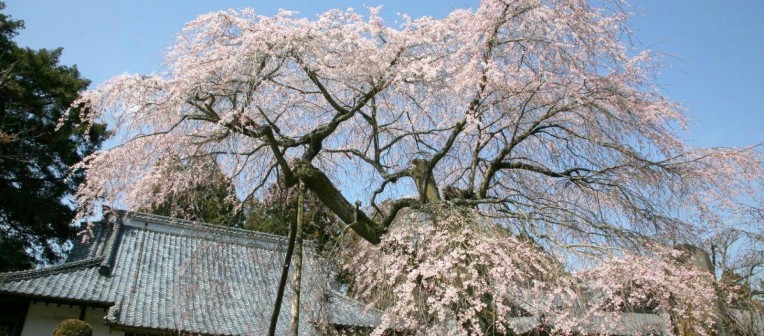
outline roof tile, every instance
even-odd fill
[[[58,299],[78,300],[112,305],[107,315],[107,322],[115,326],[136,327],[221,335],[260,335],[267,330],[285,253],[285,239],[281,237],[138,213],[119,211],[124,224],[114,250],[113,266],[107,275],[100,275],[98,270],[108,255],[112,241],[104,238],[105,226],[94,230],[95,238],[90,245],[80,244],[75,247],[76,253],[67,263],[39,270],[0,274],[0,292]],[[321,321],[328,289],[325,269],[309,245],[305,249],[303,272],[300,335],[314,334],[314,323]],[[363,305],[337,293],[331,293],[329,301],[329,320],[337,324],[369,326],[377,322],[379,312],[363,310]],[[285,333],[288,327],[292,290],[287,286],[276,333]]]

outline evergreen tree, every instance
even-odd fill
[[[251,230],[270,233],[285,236],[289,234],[290,224],[296,220],[298,197],[298,191],[296,187],[288,188],[283,184],[283,178],[279,178],[277,182],[268,185],[260,199],[254,198],[248,199],[245,203],[244,215],[246,219],[243,228]],[[306,191],[303,230],[303,238],[311,240],[317,243],[320,250],[331,248],[331,244],[338,238],[341,233],[343,225],[339,220],[317,197],[313,191]]]
[[[83,171],[69,171],[71,167],[96,150],[105,138],[105,125],[87,125],[80,120],[89,111],[76,108],[67,113],[71,104],[88,85],[89,81],[81,77],[75,65],[71,67],[58,64],[62,49],[48,50],[35,50],[20,47],[12,40],[24,23],[0,12],[0,257],[0,271],[16,270],[30,267],[34,264],[57,262],[61,257],[61,246],[75,235],[75,229],[70,225],[76,213],[70,204],[71,195],[84,176]],[[0,11],[6,5],[0,2]]]
[[[235,207],[236,199],[235,189],[222,173],[219,166],[212,158],[204,157],[184,161],[175,159],[175,163],[164,168],[172,170],[174,174],[189,174],[206,176],[199,183],[179,185],[171,189],[171,195],[162,198],[162,202],[153,204],[149,207],[140,210],[160,215],[214,224],[237,227],[241,226],[243,221],[242,212]],[[160,186],[155,186],[155,193],[161,190]]]

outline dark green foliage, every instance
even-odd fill
[[[80,125],[80,114],[86,112],[75,109],[66,115],[69,106],[88,85],[89,81],[81,78],[76,67],[69,67],[58,64],[62,50],[34,50],[18,47],[12,39],[23,26],[23,22],[14,20],[0,11],[0,255],[0,271],[18,270],[40,262],[54,262],[60,259],[59,246],[73,237],[74,230],[70,225],[76,212],[66,202],[84,176],[81,171],[69,172],[70,168],[96,149],[106,137],[105,125]],[[0,2],[0,10],[6,6]]]
[[[92,327],[87,323],[83,321],[75,319],[68,319],[59,323],[57,327],[53,332],[52,336],[92,336],[93,332]]]
[[[243,225],[245,229],[276,234],[284,236],[288,236],[290,224],[295,221],[298,195],[296,187],[287,189],[281,182],[272,184],[267,188],[262,196],[262,200],[254,199],[246,201],[245,213],[246,221]],[[303,225],[303,238],[312,240],[318,244],[319,249],[331,248],[330,244],[334,242],[336,238],[340,233],[343,226],[341,222],[315,195],[312,191],[307,190],[305,200],[305,221]]]
[[[179,162],[169,168],[184,174],[203,174],[208,177],[200,180],[205,181],[189,189],[180,190],[167,197],[165,201],[155,204],[148,208],[140,210],[159,215],[228,226],[241,227],[243,220],[242,212],[236,208],[235,191],[214,160],[209,158],[198,158],[193,162]],[[157,193],[163,189],[158,186]]]
[[[20,270],[29,269],[34,266],[31,259],[25,251],[26,247],[26,243],[23,239],[16,237],[12,237],[8,238],[4,237],[0,237],[0,269],[5,270]]]

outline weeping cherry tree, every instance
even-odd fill
[[[713,276],[683,265],[667,246],[696,240],[751,201],[764,175],[758,148],[692,148],[679,137],[688,122],[681,107],[669,100],[653,82],[658,60],[650,50],[638,51],[629,43],[628,6],[620,1],[552,0],[484,0],[477,9],[457,9],[443,19],[403,17],[405,22],[397,28],[384,24],[376,7],[364,15],[352,10],[333,10],[308,20],[285,10],[272,17],[258,15],[252,10],[207,13],[188,23],[166,55],[166,71],[158,75],[121,75],[88,92],[77,103],[91,107],[90,121],[108,120],[120,145],[94,154],[78,167],[88,170],[76,196],[83,217],[91,215],[102,201],[138,209],[175,197],[204,184],[209,166],[194,163],[215,161],[242,201],[262,196],[264,189],[281,177],[287,188],[301,182],[360,239],[341,246],[364,260],[349,260],[347,270],[356,277],[357,296],[386,310],[379,330],[501,335],[512,330],[511,316],[545,316],[544,324],[563,334],[602,318],[598,313],[645,309],[664,313],[671,332],[711,333],[717,317]],[[547,297],[556,304],[520,306],[517,292]],[[181,160],[188,169],[168,169]]]

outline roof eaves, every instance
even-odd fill
[[[0,273],[0,283],[7,282],[30,279],[73,271],[87,268],[98,265],[102,262],[103,257],[95,257],[72,262],[65,263],[58,265],[30,270],[4,273]]]
[[[222,234],[231,236],[235,236],[243,238],[262,240],[280,244],[288,244],[288,238],[283,236],[261,232],[223,226],[201,222],[180,219],[164,216],[140,212],[124,210],[110,210],[115,213],[133,220],[149,222],[182,228],[190,228],[196,230],[202,230],[214,234]],[[316,244],[309,240],[305,240],[303,244],[310,247]]]
[[[108,308],[112,307],[115,303],[110,301],[96,300],[79,299],[67,297],[63,297],[54,295],[46,295],[22,293],[14,291],[0,290],[0,295],[6,295],[12,297],[31,299],[32,301],[37,302],[49,303],[65,305],[85,305],[89,307]]]
[[[339,320],[335,317],[331,323],[337,325],[363,327],[376,327],[380,322],[380,318],[382,315],[382,311],[372,307],[370,307],[359,301],[349,297],[327,286],[326,291],[327,295],[348,305],[358,310],[358,313],[366,315],[373,315],[373,322],[369,323],[351,323],[347,321],[343,321]]]
[[[99,274],[103,276],[110,276],[114,265],[118,248],[121,241],[123,231],[123,227],[122,222],[118,219],[112,228],[112,232],[106,244],[105,249],[105,254],[101,263],[99,267]]]
[[[145,332],[164,334],[170,333],[171,334],[184,334],[189,333],[195,335],[212,335],[198,330],[187,330],[164,328],[158,328],[154,326],[144,326],[127,324],[120,320],[121,308],[121,302],[117,302],[107,310],[106,314],[103,319],[105,324],[115,329],[125,331]],[[215,333],[214,336],[235,336],[235,334]]]

